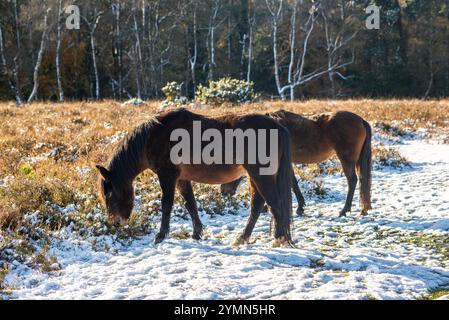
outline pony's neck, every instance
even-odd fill
[[[109,163],[109,169],[113,174],[114,180],[121,184],[131,182],[145,169],[141,164],[141,159],[142,153],[135,154],[131,153],[135,150],[121,146],[111,159]]]
[[[152,126],[152,122],[147,122],[137,127],[125,140],[116,151],[109,162],[109,169],[113,174],[115,180],[121,184],[132,182],[136,177],[138,175],[148,167],[147,164],[148,163],[145,152],[146,150],[146,144],[149,136],[149,132]]]

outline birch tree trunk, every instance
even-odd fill
[[[192,80],[193,90],[193,96],[195,99],[196,93],[196,68],[198,52],[197,30],[197,7],[195,3],[195,5],[193,15],[193,37],[194,41],[193,48],[193,55],[189,60],[191,76]]]
[[[248,86],[251,80],[251,73],[252,61],[253,41],[253,32],[255,24],[255,13],[251,19],[249,19],[249,30],[248,49],[248,55],[247,72],[246,79],[248,84]]]
[[[13,0],[14,8],[15,31],[16,43],[16,47],[17,49],[16,54],[13,59],[14,67],[13,65],[13,70],[14,84],[15,90],[16,100],[19,105],[23,104],[23,100],[21,90],[19,78],[19,71],[20,73],[19,67],[20,63],[21,45],[21,40],[19,24],[19,20],[17,0]]]
[[[94,28],[90,33],[90,37],[91,53],[93,67],[94,71],[95,83],[95,96],[96,100],[100,100],[100,91],[99,76],[96,58],[96,52],[95,54],[96,49],[95,44],[95,38],[94,34],[95,30]]]
[[[266,0],[267,7],[271,15],[272,29],[272,41],[273,39],[272,45],[274,65],[274,71],[275,81],[278,93],[283,101],[285,100],[285,96],[284,92],[281,87],[281,84],[279,72],[279,59],[277,47],[278,25],[282,12],[283,0],[279,0],[278,8],[272,9],[270,4],[268,0]]]
[[[216,20],[221,6],[221,0],[214,0],[212,10],[210,17],[209,24],[208,39],[207,46],[209,54],[209,67],[207,79],[209,81],[213,80],[214,74],[214,68],[216,64],[215,57],[215,31],[219,24],[216,24]]]
[[[120,18],[121,12],[121,0],[117,0],[115,4],[113,6],[113,11],[115,15],[115,27],[116,31],[115,38],[115,54],[117,55],[118,77],[118,83],[119,99],[123,98],[122,97],[123,90],[122,73],[122,61],[121,38]]]
[[[39,87],[39,73],[42,62],[42,60],[45,49],[47,38],[47,29],[48,15],[51,9],[47,9],[47,10],[44,17],[44,24],[41,41],[39,50],[36,62],[34,69],[33,78],[33,88],[30,95],[28,99],[28,103],[32,102],[37,96],[37,94]]]
[[[135,47],[135,51],[136,55],[135,60],[138,62],[135,64],[136,72],[136,82],[137,94],[137,98],[141,99],[141,70],[143,69],[142,56],[139,27],[138,26],[136,12],[137,8],[136,4],[136,0],[134,0],[133,3],[133,19],[134,27],[133,29],[136,40]]]
[[[94,21],[89,21],[86,17],[82,17],[86,23],[89,29],[90,44],[91,50],[92,67],[93,67],[95,82],[95,99],[98,100],[100,99],[100,86],[99,75],[96,56],[96,52],[95,33],[97,27],[100,19],[103,13],[102,11],[98,12],[95,6],[92,19]]]
[[[59,0],[58,12],[57,19],[57,24],[56,55],[56,62],[55,60],[56,68],[56,74],[58,90],[59,97],[59,101],[62,102],[64,101],[64,93],[62,85],[61,76],[61,60],[60,56],[61,48],[61,22],[62,4],[62,0]]]
[[[332,49],[332,41],[330,35],[328,20],[326,13],[323,13],[323,17],[325,33],[326,42],[327,60],[327,66],[330,71],[332,67],[333,62]],[[328,73],[328,77],[331,85],[331,94],[333,99],[337,98],[336,97],[336,86],[335,84],[334,73],[331,71]]]
[[[295,1],[293,5],[293,11],[291,19],[290,43],[290,61],[288,69],[288,83],[290,86],[290,100],[293,102],[295,98],[294,93],[295,88],[293,85],[293,71],[295,60],[295,56],[296,34],[296,24],[297,6],[297,2]]]

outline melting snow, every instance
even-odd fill
[[[307,196],[306,218],[294,218],[293,236],[299,249],[273,248],[269,230],[270,215],[265,214],[261,216],[252,236],[253,243],[236,248],[229,245],[246,223],[248,211],[242,208],[237,215],[210,216],[203,213],[201,217],[207,227],[205,240],[199,241],[169,237],[163,244],[153,245],[154,232],[126,244],[115,241],[114,237],[101,236],[95,239],[97,245],[93,246],[90,239],[82,239],[71,235],[70,231],[64,230],[65,240],[53,240],[49,252],[57,257],[61,270],[46,274],[17,263],[12,265],[5,281],[16,288],[8,298],[31,299],[39,298],[52,299],[239,299],[407,299],[418,298],[433,289],[449,285],[449,146],[422,140],[409,140],[397,146],[400,152],[411,161],[412,168],[378,170],[373,173],[373,209],[367,218],[359,216],[358,195],[354,199],[353,211],[348,217],[338,218],[338,211],[343,206],[346,184],[342,175],[326,176],[323,181],[331,191],[323,198]],[[171,236],[182,230],[191,231],[190,222],[176,216],[172,220]],[[427,237],[435,237],[443,241],[442,250],[437,252],[418,244]],[[153,218],[158,225],[161,216],[157,215]]]

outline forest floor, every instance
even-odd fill
[[[160,219],[160,190],[155,176],[148,171],[137,178],[135,209],[127,227],[117,228],[108,224],[97,196],[95,164],[104,162],[115,146],[135,125],[148,119],[160,109],[158,101],[136,106],[109,101],[98,103],[37,104],[20,108],[0,103],[0,299],[328,299],[447,299],[449,292],[449,119],[449,101],[387,100],[352,100],[339,102],[319,101],[296,103],[264,102],[236,107],[197,110],[202,113],[214,115],[225,112],[264,112],[283,108],[307,115],[326,111],[347,110],[356,112],[369,121],[373,128],[373,209],[366,218],[361,216],[356,193],[352,212],[346,217],[337,217],[346,196],[346,182],[334,157],[321,165],[299,166],[297,172],[307,204],[305,217],[294,217],[293,238],[299,249],[273,247],[269,231],[270,214],[262,214],[253,234],[252,243],[237,247],[230,245],[247,221],[249,192],[243,184],[234,198],[222,198],[217,186],[194,185],[202,221],[206,226],[203,241],[190,239],[191,225],[181,200],[176,198],[169,238],[159,245],[152,244]]]

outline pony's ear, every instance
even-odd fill
[[[102,176],[105,180],[110,180],[110,173],[107,169],[102,166],[98,165],[96,165],[96,167]]]

